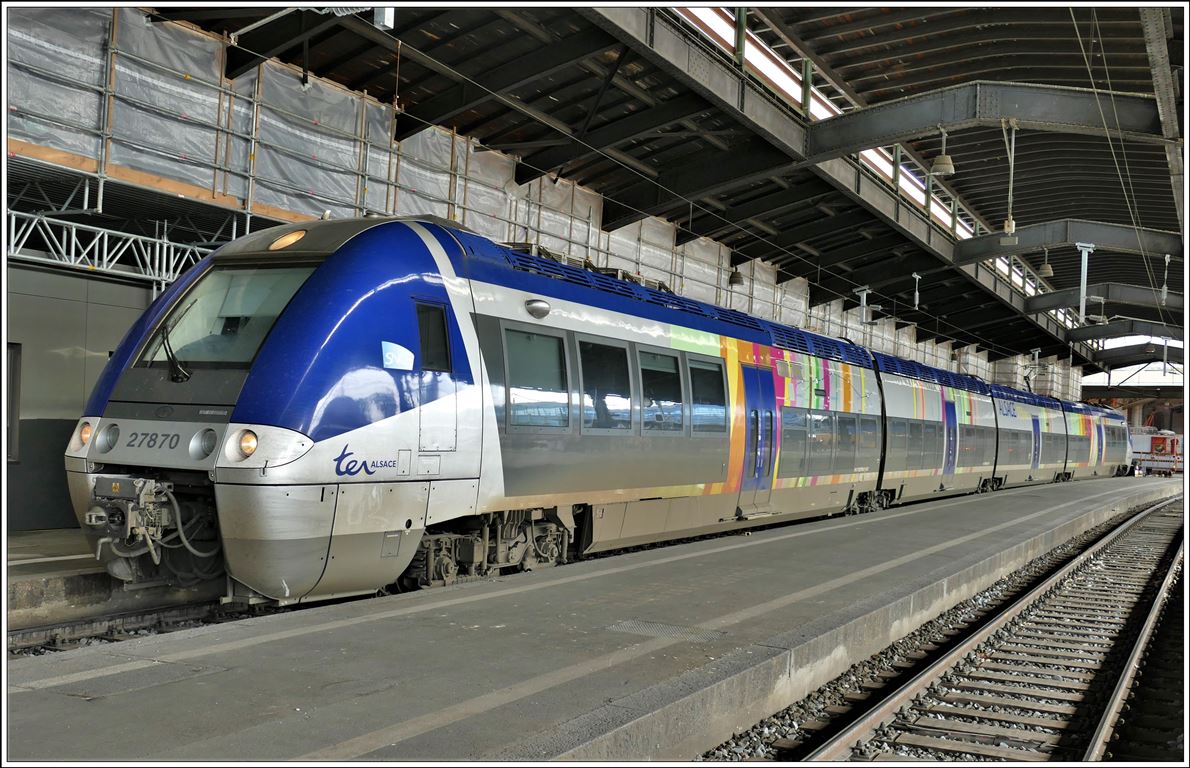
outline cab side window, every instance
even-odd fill
[[[418,303],[416,307],[419,328],[421,369],[427,371],[451,371],[449,340],[445,308],[439,305]]]

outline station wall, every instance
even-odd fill
[[[76,525],[65,486],[62,453],[82,411],[85,401],[110,355],[129,327],[150,303],[149,287],[112,282],[87,275],[9,265],[6,270],[9,315],[8,364],[10,372],[19,371],[16,390],[10,389],[10,406],[5,418],[9,434],[6,490],[7,530],[20,530],[69,527]]]

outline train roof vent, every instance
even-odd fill
[[[644,298],[647,302],[668,308],[692,313],[705,317],[712,316],[701,303],[678,295],[668,291],[667,286],[665,290],[654,289],[648,286],[642,286]],[[659,283],[664,287],[664,283]]]
[[[867,352],[861,347],[854,344],[815,334],[808,334],[816,352],[820,356],[843,361],[853,365],[871,368],[872,362]]]
[[[590,287],[592,282],[586,271],[546,258],[533,258],[522,253],[513,251],[508,256],[515,269],[565,281],[574,284]]]
[[[739,311],[722,307],[707,305],[709,309],[715,313],[715,317],[721,321],[738,325],[762,332],[763,328],[757,319]]]
[[[769,326],[774,345],[786,349],[805,354],[814,354],[807,335],[798,329],[770,322]]]
[[[627,282],[606,275],[598,271],[588,271],[591,285],[600,290],[631,298],[640,298],[635,289]]]

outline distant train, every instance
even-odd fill
[[[268,599],[284,604],[481,577],[501,569],[548,566],[597,551],[814,516],[872,510],[908,500],[1123,473],[1131,462],[1125,419],[1115,411],[1038,396],[912,362],[492,242],[444,220],[370,218],[289,225],[250,234],[221,248],[177,280],[138,320],[107,363],[68,446],[65,462],[75,514],[110,574],[132,585],[191,584],[228,574],[229,599]]]

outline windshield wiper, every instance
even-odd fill
[[[162,345],[167,357],[170,368],[170,377],[173,382],[178,383],[182,383],[188,381],[191,376],[191,372],[184,367],[176,355],[169,340],[169,325],[163,325],[161,331],[162,341]]]

